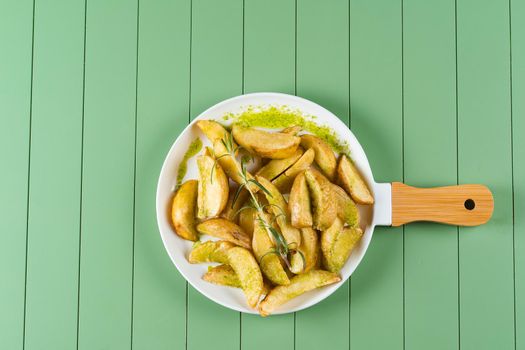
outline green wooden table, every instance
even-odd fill
[[[332,0],[96,0],[0,0],[0,349],[264,349],[525,349],[525,0]],[[228,97],[254,91],[277,91],[304,96],[330,109],[351,127],[365,148],[378,181],[402,181],[419,186],[483,182],[493,190],[496,210],[489,225],[473,228],[420,224],[377,230],[366,257],[350,280],[323,303],[299,313],[265,319],[233,312],[211,302],[187,285],[166,255],[157,230],[154,203],[156,182],[166,151],[187,123],[210,105]]]

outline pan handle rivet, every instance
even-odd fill
[[[464,203],[465,208],[468,210],[473,210],[475,208],[475,204],[474,200],[470,199],[467,199]]]

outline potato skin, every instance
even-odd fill
[[[256,178],[264,188],[268,189],[269,193],[264,192],[267,200],[270,205],[270,212],[271,210],[276,218],[277,224],[287,243],[287,244],[292,245],[299,246],[301,242],[301,236],[299,230],[291,225],[290,218],[290,214],[287,203],[283,196],[276,187],[267,179],[258,176]]]
[[[285,171],[297,161],[302,155],[304,152],[303,148],[298,147],[292,156],[282,159],[275,159],[271,160],[259,170],[256,174],[257,176],[261,176],[271,181]]]
[[[259,266],[256,260],[249,250],[241,247],[235,247],[227,250],[228,263],[236,273],[246,297],[248,305],[254,308],[258,303],[263,290],[263,277]]]
[[[297,175],[302,172],[309,168],[313,161],[314,161],[315,153],[313,149],[307,149],[303,154],[294,164],[283,173],[272,181],[272,182],[278,189],[281,193],[288,193],[290,190],[294,180]]]
[[[243,231],[241,227],[232,222],[222,218],[214,218],[205,221],[197,225],[197,229],[200,233],[219,238],[219,239],[224,240],[251,250],[251,239],[248,234]]]
[[[294,254],[291,259],[291,271],[296,274],[305,273],[316,267],[318,262],[319,254],[320,250],[318,240],[318,236],[316,231],[310,227],[306,227],[301,229],[301,244],[299,250],[303,255],[305,260],[298,254]]]
[[[285,285],[290,283],[289,279],[280,261],[279,257],[274,254],[266,254],[272,250],[274,246],[265,228],[261,226],[259,222],[255,220],[254,225],[254,232],[252,242],[252,247],[254,254],[258,261],[262,271],[268,280],[277,285]],[[267,213],[263,219],[266,222],[270,222]]]
[[[228,262],[227,251],[236,246],[230,242],[222,241],[208,241],[204,242],[196,242],[193,247],[189,255],[188,259],[189,263],[193,264],[197,263],[214,262],[225,264],[229,263]]]
[[[200,120],[196,122],[197,127],[201,130],[212,143],[218,140],[226,138],[229,134],[227,130],[223,126],[217,122],[213,120]]]
[[[304,173],[301,173],[296,176],[291,189],[288,204],[289,204],[290,218],[292,226],[299,228],[311,227],[313,224],[311,209],[310,197]]]
[[[213,146],[213,150],[218,162],[228,177],[238,184],[242,184],[244,180],[240,174],[241,170],[241,166],[238,160],[231,156],[222,142],[221,142],[220,138],[214,142]],[[255,192],[258,192],[258,187],[250,183],[249,187]],[[253,175],[248,172],[246,174],[247,180],[253,179]]]
[[[188,180],[180,186],[175,195],[172,202],[171,214],[172,222],[175,231],[181,238],[192,241],[198,240],[198,233],[195,227],[195,211],[197,202],[198,182],[197,180]]]
[[[336,167],[337,163],[335,155],[331,147],[324,141],[320,138],[311,134],[301,135],[301,145],[305,148],[312,148],[315,152],[315,161],[326,177],[331,181],[333,181],[336,173]]]
[[[306,292],[321,287],[338,282],[342,279],[336,274],[328,271],[318,270],[312,270],[306,273],[298,275],[292,278],[289,285],[285,286],[278,286],[271,290],[269,294],[265,298],[259,305],[259,312],[261,316],[265,317],[269,315],[281,305]]]
[[[218,285],[231,287],[238,288],[242,288],[241,283],[237,275],[231,266],[224,264],[212,267],[209,267],[207,272],[202,276],[202,279],[208,282]],[[263,284],[262,295],[267,295],[272,287],[270,284],[263,280]]]
[[[273,159],[282,159],[292,156],[299,146],[301,139],[295,135],[283,133],[273,133],[253,128],[245,127],[235,124],[232,128],[232,134],[236,142],[251,153],[254,153],[262,157]]]
[[[316,170],[311,168],[304,172],[311,198],[313,210],[313,227],[321,231],[328,229],[333,223],[337,215],[339,207],[337,202],[333,197],[332,183],[327,180],[321,173]]]
[[[361,204],[369,205],[374,203],[374,199],[367,185],[359,172],[352,162],[348,158],[346,155],[342,155],[339,161],[337,170],[338,176],[338,181],[355,202]]]
[[[354,227],[358,227],[360,218],[358,208],[348,194],[340,187],[332,183],[332,188],[334,191],[334,197],[337,202],[338,206],[338,216],[348,225]]]
[[[352,251],[363,235],[363,231],[357,227],[351,227],[343,228],[343,222],[338,218],[327,231],[322,232],[321,239],[321,247],[323,254],[323,266],[329,271],[337,273],[344,266]]]

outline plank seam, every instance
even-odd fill
[[[139,54],[139,26],[140,0],[137,0],[136,32],[136,52],[135,83],[135,105],[134,136],[134,152],[133,175],[133,213],[132,236],[132,250],[131,273],[131,303],[130,326],[130,348],[133,349],[134,323],[134,288],[135,266],[135,247],[136,225],[136,189],[137,157],[137,124],[138,116],[137,118],[138,110],[138,86]]]
[[[456,130],[456,181],[459,186],[459,112],[458,89],[458,72],[457,27],[457,0],[454,0],[454,23],[455,65],[455,108]],[[461,308],[460,269],[460,227],[456,226],[457,246],[457,299],[458,321],[458,328],[457,332],[458,338],[458,350],[461,349]]]
[[[32,113],[33,91],[34,54],[34,50],[35,6],[35,0],[33,0],[32,13],[32,34],[31,55],[30,84],[29,114],[29,134],[27,179],[27,186],[26,221],[25,254],[24,291],[23,323],[22,338],[22,349],[25,349],[26,321],[27,311],[27,283],[28,261],[28,235],[29,231],[30,189],[31,154],[32,124]]]
[[[509,71],[510,95],[509,93],[510,101],[510,137],[511,169],[511,184],[512,192],[511,190],[512,208],[512,241],[513,247],[512,251],[513,271],[513,300],[514,334],[514,349],[517,349],[517,332],[516,309],[516,262],[515,255],[516,257],[515,236],[515,195],[514,172],[514,140],[513,117],[513,79],[512,44],[512,1],[508,0],[509,20]]]
[[[85,94],[86,60],[86,49],[87,27],[87,0],[84,0],[84,28],[83,61],[83,69],[82,78],[83,82],[82,93],[82,106],[81,129],[80,173],[80,185],[79,218],[79,231],[78,254],[78,268],[77,291],[77,303],[76,348],[78,350],[79,346],[80,309],[81,262],[82,240],[82,213],[83,191],[83,177],[84,155],[84,131],[85,125],[84,121],[85,115]]]

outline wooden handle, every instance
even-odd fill
[[[486,186],[474,184],[431,188],[416,188],[395,181],[392,185],[392,226],[399,226],[408,223],[418,221],[428,221],[463,226],[474,226],[486,223],[492,215],[494,205],[492,193]]]

